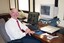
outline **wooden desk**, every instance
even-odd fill
[[[47,37],[42,35],[42,38],[41,35],[38,35],[34,34],[33,36],[38,39],[41,40],[42,43],[64,43],[64,35],[60,34],[61,35],[57,34],[59,37],[55,38],[51,39],[53,40],[48,40]]]
[[[34,37],[42,41],[42,43],[64,43],[64,36],[57,34],[59,37],[57,38],[51,39],[53,40],[48,40],[46,36],[44,36],[33,34]],[[39,28],[43,27],[48,25],[49,24],[44,24],[40,22],[39,21],[38,26]],[[55,32],[55,34],[56,34],[56,33]]]
[[[33,36],[38,39],[42,41],[42,43],[64,43],[64,35],[63,37],[61,33],[60,35],[55,33],[55,34],[60,37],[56,38],[51,39],[53,40],[48,40],[46,36],[42,35],[38,35],[34,34]],[[45,25],[40,22],[38,24],[39,28],[42,27],[47,26],[47,24],[45,24]]]
[[[42,22],[38,22],[38,26],[39,28],[49,25],[47,24],[43,24]]]
[[[57,33],[57,35],[60,37],[52,39],[50,43],[64,43],[64,34]]]
[[[44,36],[34,34],[33,36],[38,39],[41,40],[42,43],[49,43],[50,41],[46,38],[48,37]]]

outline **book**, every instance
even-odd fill
[[[49,26],[42,27],[40,28],[41,30],[52,34],[53,33],[59,30],[60,30],[60,28],[48,25]]]
[[[44,32],[40,30],[36,30],[35,33],[35,34],[40,35],[44,33]]]

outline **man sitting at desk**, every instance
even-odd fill
[[[35,33],[35,32],[30,30],[27,26],[23,25],[17,18],[19,14],[18,13],[17,9],[13,8],[10,12],[11,18],[7,21],[5,25],[5,29],[7,33],[11,40],[12,41],[7,43],[42,43],[40,41],[30,35]],[[27,34],[28,34],[28,35],[27,36]]]

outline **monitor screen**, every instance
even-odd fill
[[[43,17],[44,18],[53,18],[55,16],[54,13],[54,5],[41,5],[40,8],[40,13]]]
[[[50,15],[50,6],[41,6],[41,14],[48,15]]]

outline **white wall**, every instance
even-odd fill
[[[0,0],[0,14],[3,13],[8,13],[9,11],[9,0]]]
[[[59,2],[58,7],[59,7],[58,14],[59,19],[60,17],[60,22],[59,26],[63,26],[64,28],[64,19],[63,21],[64,17],[64,0],[59,0],[58,4]]]

